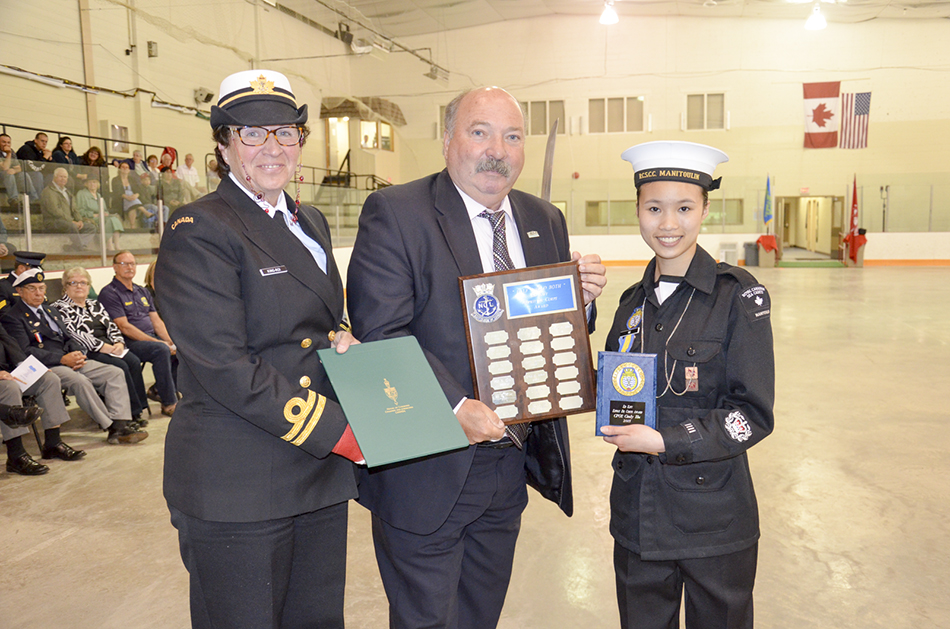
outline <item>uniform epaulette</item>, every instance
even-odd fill
[[[759,284],[758,280],[748,271],[744,268],[721,262],[717,264],[717,275],[732,275],[739,283],[740,287],[744,290]]]
[[[731,275],[739,284],[737,295],[747,316],[752,320],[769,319],[771,306],[770,297],[766,288],[749,272],[742,268],[723,263],[717,263],[717,275]]]

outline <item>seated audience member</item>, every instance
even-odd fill
[[[144,160],[142,150],[134,150],[132,158],[124,160],[129,165],[131,172],[137,176],[148,173],[148,166]]]
[[[107,442],[111,444],[125,444],[136,443],[146,438],[149,433],[139,430],[132,422],[129,394],[122,370],[114,366],[87,359],[80,344],[68,335],[68,329],[58,310],[53,306],[43,303],[46,297],[46,286],[41,268],[33,268],[19,275],[13,285],[21,299],[3,315],[2,324],[24,352],[35,357],[59,377],[62,387],[75,396],[78,404],[95,422],[108,431]]]
[[[119,328],[126,340],[129,348],[142,362],[151,362],[156,384],[146,392],[150,399],[155,399],[162,404],[162,414],[172,416],[178,400],[174,373],[177,368],[174,344],[170,338],[164,323],[155,308],[152,296],[146,288],[133,283],[137,268],[134,255],[128,251],[120,251],[113,257],[114,279],[99,291],[99,302]]]
[[[67,136],[61,136],[58,141],[51,155],[52,161],[60,164],[77,165],[81,164],[80,157],[74,152],[71,138]]]
[[[142,193],[140,178],[131,173],[128,163],[120,162],[118,172],[112,183],[112,206],[114,211],[121,212],[129,226],[134,228],[138,226],[138,215],[140,211],[151,213],[146,211],[140,198]]]
[[[17,151],[17,158],[21,160],[24,174],[31,182],[34,191],[39,192],[44,188],[44,175],[47,171],[47,164],[53,163],[52,152],[47,148],[48,136],[44,133],[38,132],[33,140],[25,142]]]
[[[64,250],[83,251],[91,240],[93,234],[96,230],[96,225],[82,221],[74,205],[72,196],[67,188],[69,178],[65,168],[61,167],[55,169],[51,182],[43,191],[41,195],[41,202],[44,219],[45,231],[53,233],[69,233],[72,243],[64,246]]]
[[[99,191],[99,180],[95,178],[87,178],[83,188],[77,193],[74,201],[76,209],[84,223],[89,222],[98,228],[98,223],[100,207],[100,202],[103,198]],[[107,248],[114,250],[119,250],[119,237],[124,230],[124,226],[120,217],[106,206],[104,210],[106,232],[107,236]]]
[[[198,171],[194,164],[194,156],[190,153],[185,156],[185,164],[179,166],[176,172],[176,176],[182,181],[182,185],[184,192],[184,201],[187,203],[195,200],[207,192],[207,189],[199,185],[200,179]]]
[[[89,298],[89,292],[92,284],[90,274],[82,267],[73,267],[65,271],[62,278],[65,295],[53,304],[60,311],[69,335],[85,348],[87,358],[120,368],[123,372],[128,390],[132,417],[141,425],[146,425],[148,420],[140,419],[143,410],[147,408],[146,392],[143,379],[141,362],[135,354],[125,349],[125,340],[118,328],[98,301]]]
[[[142,221],[145,226],[151,229],[154,228],[158,218],[158,207],[157,202],[158,188],[157,184],[153,183],[150,174],[144,173],[140,175],[140,183],[142,191],[140,198],[143,204],[142,213]]]
[[[160,164],[159,168],[160,172],[164,172],[170,170],[174,173],[175,172],[174,161],[174,149],[166,148],[160,159]]]
[[[156,297],[156,291],[154,281],[155,269],[157,260],[151,262],[146,271],[144,278],[144,286],[149,292],[151,296],[157,312],[160,314]]]
[[[213,159],[210,159],[206,167],[206,175],[208,192],[214,192],[220,183],[221,179],[217,172],[218,168],[217,160]]]
[[[82,164],[81,158],[74,152],[71,138],[67,136],[61,136],[58,141],[52,153],[52,158],[53,162],[68,165],[68,172],[70,176],[70,191],[74,194],[81,188],[88,175],[83,168],[73,168]]]
[[[100,149],[96,146],[91,146],[80,158],[80,164],[86,166],[99,168],[106,167],[106,162]]]
[[[185,203],[184,196],[183,182],[175,177],[174,171],[166,170],[162,172],[158,188],[158,194],[164,205],[167,209],[165,213],[166,217],[170,216],[172,212]]]
[[[157,185],[160,178],[161,169],[160,171],[158,156],[153,155],[149,155],[147,159],[147,170],[153,184]]]
[[[29,426],[41,416],[44,430],[44,443],[41,454],[44,459],[58,458],[67,461],[75,461],[85,456],[85,452],[74,449],[62,441],[60,434],[60,426],[71,419],[63,402],[61,381],[55,373],[48,371],[22,393],[11,372],[27,357],[13,338],[0,325],[0,431],[7,453],[6,468],[8,472],[29,476],[45,474],[49,471],[49,467],[34,460],[26,451],[22,442],[22,435],[29,433]],[[38,407],[23,407],[22,395],[34,396]]]
[[[33,252],[23,250],[15,252],[15,265],[13,270],[7,276],[0,280],[0,317],[19,299],[13,286],[14,282],[20,274],[31,268],[36,268],[41,266],[45,258],[46,254],[41,252]]]
[[[23,168],[12,149],[12,138],[5,133],[0,135],[0,183],[5,188],[8,199],[8,205],[13,208],[19,208],[20,204],[19,194],[25,192],[35,201],[38,200],[38,193],[33,190],[30,180],[25,178],[22,174]]]

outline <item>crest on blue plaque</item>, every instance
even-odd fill
[[[473,302],[471,316],[477,321],[481,323],[490,323],[495,321],[501,317],[503,313],[499,301],[493,294],[494,288],[494,284],[490,283],[485,283],[473,286],[476,297]]]
[[[598,356],[596,414],[596,435],[603,436],[601,428],[606,425],[619,425],[643,424],[656,429],[656,355],[622,352],[599,352]]]

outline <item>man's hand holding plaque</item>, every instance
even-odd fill
[[[589,340],[585,305],[599,295],[605,281],[599,256],[582,257],[575,253],[571,262],[459,278],[466,321],[466,329],[476,397],[505,423],[518,423],[590,411],[595,405]]]

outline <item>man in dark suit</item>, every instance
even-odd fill
[[[35,357],[59,377],[63,388],[76,397],[77,403],[102,429],[108,430],[107,443],[112,444],[133,444],[148,438],[148,433],[131,425],[130,400],[122,369],[86,358],[82,346],[69,336],[67,327],[58,310],[46,302],[46,288],[42,268],[32,268],[20,274],[13,284],[20,298],[2,317],[2,324],[24,352]]]
[[[34,460],[22,445],[22,435],[29,433],[28,426],[41,416],[44,429],[44,443],[42,454],[44,459],[58,458],[67,461],[77,461],[85,456],[85,451],[73,449],[61,439],[59,427],[70,419],[63,402],[61,381],[51,370],[44,373],[22,393],[12,373],[27,357],[13,338],[0,325],[0,420],[0,434],[7,450],[6,468],[8,472],[29,476],[41,475],[49,472],[49,467]],[[22,394],[34,396],[39,407],[23,407]]]
[[[284,191],[295,171],[306,134],[307,105],[297,106],[285,75],[259,69],[232,74],[221,83],[219,104],[212,107],[211,120],[222,182],[215,192],[175,211],[164,234],[155,277],[159,306],[179,355],[179,387],[183,395],[170,422],[165,445],[164,492],[179,537],[182,560],[190,574],[192,627],[241,629],[314,627],[342,629],[348,500],[357,496],[353,460],[363,459],[315,350],[332,346],[342,352],[353,339],[343,328],[344,296],[339,271],[334,261],[327,221],[317,209],[297,204]]]
[[[592,326],[594,300],[606,282],[599,256],[570,254],[565,218],[553,205],[512,188],[524,164],[524,118],[518,102],[503,89],[483,88],[462,94],[447,106],[443,151],[448,169],[429,177],[374,193],[365,202],[348,272],[348,307],[356,335],[365,341],[413,334],[419,340],[471,445],[468,449],[361,474],[359,501],[373,512],[373,532],[380,572],[390,603],[390,621],[392,628],[433,627],[485,629],[497,625],[507,589],[521,514],[527,503],[526,481],[570,515],[572,511],[567,425],[563,418],[534,423],[530,436],[505,436],[504,424],[492,410],[474,397],[457,277],[485,272],[573,260],[578,262]]]
[[[17,251],[15,254],[15,265],[13,270],[7,276],[0,280],[0,317],[4,314],[9,307],[19,299],[13,287],[13,282],[17,279],[18,275],[31,268],[36,268],[41,266],[47,254],[41,252]]]

